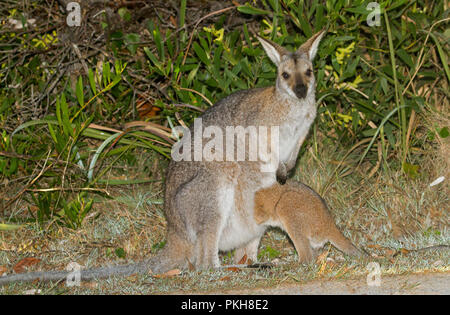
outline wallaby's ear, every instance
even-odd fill
[[[257,36],[258,39],[262,45],[267,54],[274,64],[278,67],[280,63],[281,59],[282,56],[288,53],[288,51],[279,45],[267,39],[265,39],[259,36]]]
[[[306,53],[311,61],[313,60],[317,52],[318,47],[321,40],[325,33],[325,30],[322,30],[315,34],[303,44],[299,47],[298,52],[301,53]]]

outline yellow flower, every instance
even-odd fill
[[[363,80],[361,77],[361,75],[358,75],[352,83],[349,83],[352,87],[357,88],[358,84],[364,81]]]
[[[210,33],[217,38],[214,39],[214,42],[219,43],[223,41],[224,31],[224,29],[216,30],[214,26],[214,25],[210,28],[206,27],[202,28],[205,29],[203,30]]]
[[[34,47],[38,48],[40,47],[47,48],[53,44],[57,43],[58,39],[56,31],[53,31],[52,34],[45,34],[39,39],[33,39],[32,42],[34,43]]]
[[[273,25],[265,19],[263,19],[263,23],[267,26],[271,34],[273,31]],[[281,30],[281,28],[279,27],[277,27],[277,32]]]
[[[355,46],[355,42],[352,42],[350,45],[344,48],[337,48],[336,55],[337,61],[339,64],[343,64],[343,60],[350,55],[352,51],[353,51]]]

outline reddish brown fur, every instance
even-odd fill
[[[328,241],[345,253],[357,256],[360,252],[339,230],[336,226],[323,199],[311,189],[305,185],[291,181],[285,185],[276,184],[269,188],[258,191],[255,196],[255,210],[254,215],[255,221],[260,224],[269,223],[275,225],[279,224],[287,233],[293,242],[299,256],[300,262],[310,262],[314,257],[314,249],[320,248]]]

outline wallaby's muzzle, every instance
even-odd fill
[[[307,86],[305,84],[301,83],[299,84],[297,84],[294,89],[294,92],[299,99],[302,99],[306,97],[307,93]]]

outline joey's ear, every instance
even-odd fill
[[[318,47],[321,40],[325,33],[325,30],[322,30],[315,34],[303,44],[299,47],[298,52],[301,53],[306,53],[311,61],[313,60],[317,52]]]
[[[268,56],[276,66],[279,66],[281,59],[282,56],[288,53],[288,51],[279,45],[267,39],[257,36],[258,41],[259,40]]]

